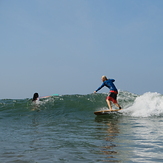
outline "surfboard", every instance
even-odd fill
[[[59,96],[59,94],[54,94],[51,96]]]
[[[97,115],[103,115],[112,113],[116,113],[120,111],[121,110],[123,109],[117,109],[115,110],[107,110],[95,111],[94,114]]]

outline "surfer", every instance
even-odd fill
[[[119,105],[117,101],[117,97],[118,91],[113,82],[116,80],[112,79],[107,79],[107,78],[106,76],[102,76],[102,78],[101,78],[103,82],[101,86],[95,91],[93,92],[95,93],[105,86],[109,88],[110,90],[110,94],[106,97],[106,101],[108,106],[110,110],[112,110],[111,101],[120,109],[122,109],[120,105]]]

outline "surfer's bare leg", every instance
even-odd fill
[[[121,109],[121,106],[117,103],[113,103],[120,109]]]
[[[107,99],[106,100],[107,104],[110,110],[112,110],[111,102]]]

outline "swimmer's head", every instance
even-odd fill
[[[34,93],[32,101],[38,100],[36,99],[40,96],[39,95],[38,93]]]

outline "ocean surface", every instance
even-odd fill
[[[94,111],[104,110],[108,108],[105,101],[107,94],[70,95],[64,95],[54,96],[46,99],[42,99],[38,104],[32,104],[31,99],[0,99],[0,163],[79,163],[106,163],[104,162],[119,163],[152,163],[163,162],[163,95],[158,93],[150,92],[145,93],[142,95],[137,95],[129,92],[119,91],[118,100],[123,109],[120,113],[115,113],[104,115],[94,116]]]

